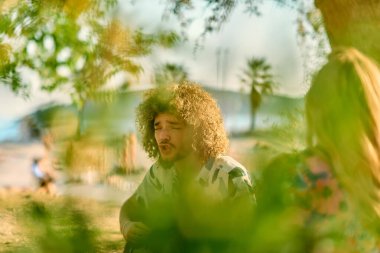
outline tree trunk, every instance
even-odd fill
[[[256,113],[261,103],[261,94],[256,90],[254,85],[252,84],[250,96],[250,106],[251,118],[251,122],[250,131],[254,131],[255,129]]]
[[[332,49],[342,46],[354,47],[378,61],[380,63],[380,0],[315,0],[315,5],[321,11],[324,21],[324,23]]]

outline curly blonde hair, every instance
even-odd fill
[[[160,113],[170,113],[185,121],[185,123],[193,128],[194,132],[192,147],[199,154],[200,158],[204,161],[211,157],[215,157],[219,154],[225,153],[228,146],[228,139],[224,128],[223,121],[220,110],[215,100],[203,89],[195,83],[187,81],[179,84],[174,84],[149,90],[144,95],[143,102],[138,106],[136,119],[137,127],[142,136],[142,142],[144,150],[148,153],[149,157],[157,158],[159,155],[158,147],[154,135],[154,119]]]

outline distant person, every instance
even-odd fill
[[[42,158],[42,159],[38,158],[34,158],[33,160],[32,167],[32,172],[35,178],[37,179],[38,183],[38,190],[39,192],[43,192],[48,194],[53,195],[56,193],[54,178],[52,174],[49,170],[46,169],[47,164],[46,158]]]
[[[225,154],[227,150],[228,141],[220,111],[214,99],[198,85],[188,82],[178,85],[171,85],[160,88],[153,89],[147,92],[137,110],[137,124],[141,134],[143,147],[150,157],[155,158],[156,162],[151,167],[135,193],[124,203],[120,213],[120,229],[127,243],[124,252],[190,252],[190,247],[197,247],[204,250],[211,250],[202,243],[211,243],[217,241],[213,246],[223,248],[229,236],[236,236],[237,227],[246,223],[245,216],[239,215],[239,201],[249,208],[255,202],[250,177],[244,166]],[[238,216],[231,220],[234,215]],[[207,238],[202,242],[202,238]],[[226,210],[222,208],[231,208]]]
[[[137,141],[136,136],[134,132],[129,132],[124,138],[123,162],[126,173],[133,172],[136,168],[137,145]]]
[[[38,191],[41,191],[53,195],[56,193],[55,180],[54,170],[53,166],[57,164],[55,159],[52,156],[52,152],[54,141],[54,139],[50,131],[46,131],[41,135],[41,140],[44,147],[44,156],[41,158],[33,158],[32,169],[33,174],[38,182],[39,187]]]

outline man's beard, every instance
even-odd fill
[[[176,154],[173,158],[169,159],[163,159],[161,153],[159,156],[159,163],[165,168],[171,168],[176,162],[181,160],[189,156],[192,151],[190,150],[182,150]]]

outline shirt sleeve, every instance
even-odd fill
[[[152,178],[151,178],[154,173],[154,164],[146,174],[143,180],[134,193],[134,194],[123,203],[119,216],[120,230],[125,239],[127,239],[127,235],[129,230],[134,222],[144,222],[144,214],[147,210],[149,200],[147,194],[150,191],[148,190],[151,186]]]
[[[242,168],[238,167],[234,168],[228,172],[228,197],[231,199],[247,198],[255,202],[255,197],[254,190],[250,177],[246,171]]]

